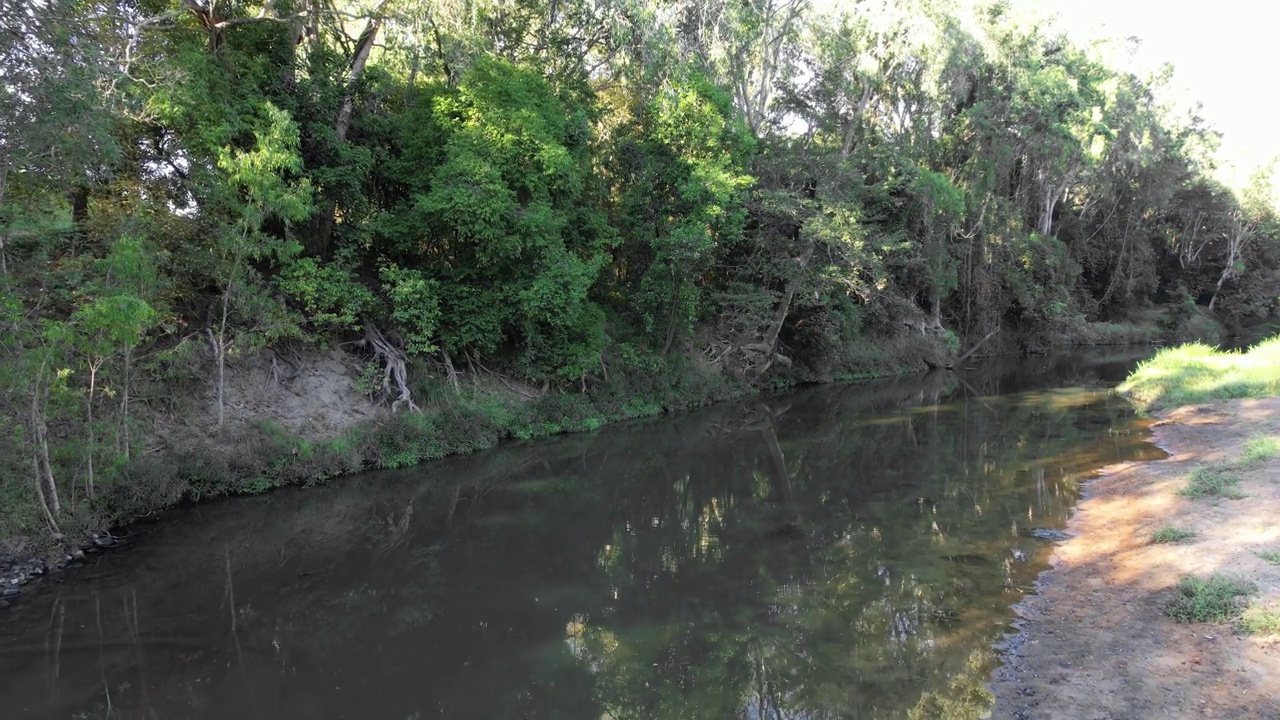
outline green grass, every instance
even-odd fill
[[[1167,525],[1160,528],[1153,533],[1150,540],[1151,544],[1177,543],[1186,541],[1195,537],[1195,532],[1184,528],[1179,528],[1171,525]]]
[[[1238,577],[1216,574],[1206,578],[1184,576],[1176,586],[1174,597],[1166,602],[1163,609],[1166,615],[1179,622],[1222,622],[1241,617],[1242,608],[1239,598],[1253,594],[1257,588],[1253,583]]]
[[[1258,436],[1252,438],[1247,442],[1245,452],[1242,458],[1242,463],[1246,465],[1252,465],[1272,459],[1280,455],[1280,441],[1273,437]]]
[[[1247,634],[1266,635],[1275,635],[1280,634],[1280,607],[1255,603],[1246,608],[1241,614],[1238,621],[1238,626],[1241,631]]]
[[[1233,472],[1228,466],[1212,465],[1198,467],[1192,471],[1188,479],[1188,483],[1179,493],[1182,497],[1190,499],[1215,498],[1242,499],[1246,495],[1236,487],[1240,481],[1240,477]]]
[[[1117,390],[1128,397],[1142,412],[1218,400],[1267,397],[1280,394],[1280,338],[1272,338],[1257,345],[1245,352],[1224,352],[1203,344],[1193,343],[1163,350],[1150,360],[1140,365]]]
[[[1280,552],[1274,551],[1266,551],[1258,553],[1260,558],[1272,564],[1280,565]]]

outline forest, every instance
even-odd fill
[[[0,539],[70,540],[187,500],[329,478],[369,467],[397,467],[450,453],[704,403],[741,392],[947,366],[966,353],[1046,352],[1072,344],[1142,342],[1236,331],[1269,317],[1277,300],[1280,236],[1270,165],[1263,164],[1242,191],[1214,180],[1216,131],[1192,110],[1164,105],[1159,91],[1173,70],[1145,78],[1116,67],[1008,2],[862,1],[818,6],[803,0],[0,0],[0,433]],[[374,422],[330,437],[294,432],[236,407],[225,391],[238,368],[260,361],[277,384],[289,383],[316,352],[351,357],[361,403],[385,408]],[[198,411],[203,433],[157,441],[157,427]]]

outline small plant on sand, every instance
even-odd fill
[[[1150,540],[1151,544],[1176,543],[1184,542],[1195,537],[1195,532],[1184,528],[1180,528],[1171,525],[1167,525],[1160,528],[1153,533]]]
[[[1207,578],[1184,576],[1175,588],[1174,597],[1166,602],[1163,609],[1166,615],[1179,622],[1222,622],[1241,616],[1242,607],[1238,599],[1256,592],[1256,585],[1242,578],[1225,575],[1215,574]]]
[[[1222,497],[1232,499],[1239,499],[1246,496],[1235,487],[1240,481],[1240,477],[1226,468],[1219,466],[1203,466],[1193,470],[1188,479],[1188,485],[1178,493],[1183,497],[1190,499],[1198,499],[1208,497]]]
[[[1266,436],[1257,436],[1252,438],[1247,442],[1244,454],[1241,462],[1246,465],[1251,465],[1272,459],[1280,455],[1280,439]]]
[[[1272,564],[1280,565],[1280,551],[1266,551],[1258,553],[1258,554],[1262,559]]]
[[[1280,634],[1280,605],[1255,603],[1246,608],[1241,615],[1238,624],[1240,630],[1246,634],[1269,635],[1275,635]]]

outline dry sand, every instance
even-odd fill
[[[1280,437],[1280,398],[1262,400],[1242,400],[1183,408],[1164,415],[1154,429],[1156,442],[1171,455],[1167,460],[1112,465],[1091,482],[1068,528],[1075,538],[1060,544],[1036,594],[1019,603],[1019,631],[1010,638],[991,686],[997,698],[992,718],[1087,720],[1166,718],[1252,718],[1280,720],[1280,637],[1241,636],[1230,624],[1177,624],[1162,613],[1161,606],[1180,577],[1187,574],[1231,573],[1256,582],[1261,602],[1280,603],[1280,567],[1259,558],[1259,551],[1280,551],[1280,458],[1260,462],[1241,472],[1245,500],[1185,499],[1178,495],[1192,469],[1207,462],[1239,460],[1250,437]],[[1197,537],[1182,544],[1149,544],[1151,533],[1167,524],[1194,530]]]

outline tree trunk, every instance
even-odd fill
[[[1231,217],[1231,227],[1226,238],[1228,254],[1208,307],[1211,312],[1215,309],[1216,302],[1225,283],[1237,275],[1237,264],[1241,261],[1248,234],[1251,230],[1243,221],[1238,212]]]
[[[772,359],[775,350],[776,342],[789,311],[791,305],[801,283],[808,264],[815,249],[815,243],[811,240],[796,260],[799,268],[796,277],[788,281],[785,289],[783,298],[778,307],[763,340],[762,344]],[[765,364],[766,369],[772,362]]]
[[[345,92],[342,105],[335,123],[335,132],[340,142],[345,142],[354,108],[356,86],[361,78],[374,44],[383,22],[383,14],[391,0],[383,0],[369,19],[364,30],[356,41],[355,50],[349,66]]]
[[[7,283],[8,276],[6,252],[6,235],[0,231],[0,281]],[[0,166],[0,208],[3,208],[7,187],[8,166]]]
[[[383,22],[383,14],[391,0],[383,0],[374,11],[361,35],[357,39],[354,52],[349,64],[344,94],[340,109],[334,124],[335,134],[340,144],[345,143],[353,116],[356,88],[361,78]],[[336,202],[331,198],[323,200],[323,207],[315,219],[312,229],[312,252],[321,257],[328,257],[331,238],[337,211]]]
[[[131,446],[129,435],[130,392],[132,376],[132,346],[125,346],[123,361],[123,376],[121,386],[120,418],[118,423],[116,444],[118,452],[127,462],[130,458]]]
[[[87,417],[86,427],[87,431],[87,458],[86,497],[91,500],[94,496],[95,490],[94,458],[96,446],[96,431],[94,425],[94,419],[93,406],[96,388],[96,376],[102,361],[91,361],[89,365],[90,375],[89,386],[86,405]]]
[[[41,363],[31,389],[31,401],[29,411],[29,424],[32,432],[33,450],[33,467],[36,493],[50,530],[57,537],[61,537],[62,533],[56,520],[60,513],[60,502],[49,456],[46,426],[42,401],[45,391],[43,376],[48,364],[47,360]]]

